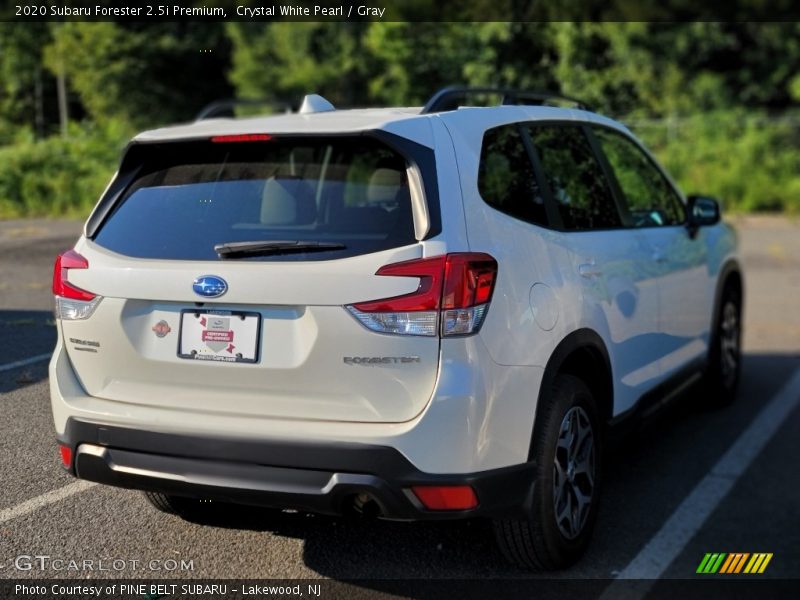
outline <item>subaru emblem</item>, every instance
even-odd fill
[[[205,275],[196,278],[193,283],[193,289],[196,294],[208,298],[215,298],[223,295],[227,291],[228,286],[224,279],[213,275]]]

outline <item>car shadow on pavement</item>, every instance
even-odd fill
[[[384,579],[402,579],[431,576],[433,570],[447,577],[472,577],[481,572],[515,574],[520,572],[507,565],[495,546],[490,522],[482,519],[442,522],[395,522],[359,516],[336,517],[255,507],[219,504],[202,508],[188,520],[207,526],[267,532],[277,536],[304,540],[304,564],[325,577],[339,580]]]
[[[34,310],[0,310],[0,367],[52,352],[56,342],[57,332],[52,311]],[[43,360],[0,372],[0,394],[26,385],[37,383],[47,377],[47,360]]]

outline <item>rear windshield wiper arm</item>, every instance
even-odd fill
[[[347,248],[344,244],[332,242],[304,241],[295,240],[291,241],[251,241],[223,243],[215,245],[214,249],[220,258],[233,258],[249,256],[264,256],[290,253],[317,252],[337,250]]]

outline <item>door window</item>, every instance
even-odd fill
[[[553,125],[530,125],[528,129],[548,185],[566,230],[583,230],[616,228],[622,225],[619,213],[608,182],[587,138],[580,127]]]
[[[603,128],[597,127],[594,132],[613,171],[623,194],[627,225],[635,227],[648,227],[678,225],[684,221],[684,206],[675,191],[649,157],[634,143],[619,133]]]

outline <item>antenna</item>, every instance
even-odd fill
[[[307,114],[325,112],[336,111],[335,106],[322,96],[315,94],[309,94],[304,97],[302,104],[299,110],[299,114]]]

